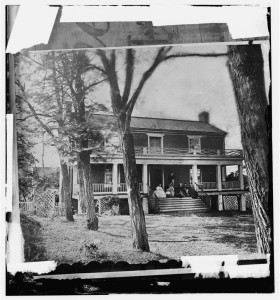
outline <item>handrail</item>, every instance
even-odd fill
[[[144,156],[148,155],[155,156],[160,155],[171,156],[175,155],[182,156],[198,156],[202,157],[207,156],[224,157],[231,158],[243,158],[243,150],[239,149],[203,149],[195,150],[187,148],[177,148],[155,147],[135,146],[134,149],[136,155],[144,155]],[[104,150],[104,154],[108,155],[121,155],[122,152],[120,147],[116,146],[109,153]],[[97,155],[92,154],[93,158]]]
[[[206,193],[202,187],[195,182],[194,182],[197,187],[206,195],[206,199],[208,199],[209,201],[209,203],[207,203],[207,200],[205,202],[202,198],[202,202],[203,200],[204,202],[208,207],[210,210],[212,205],[211,204],[211,196]]]
[[[154,191],[152,195],[156,197],[153,197],[157,200],[156,201],[155,205],[152,203],[150,198],[152,197],[150,195],[152,190],[148,184],[147,183],[148,191],[148,198],[147,196],[148,202],[152,208],[155,213],[155,214],[159,214],[160,210],[159,205],[159,201],[160,201],[156,194],[155,195]]]

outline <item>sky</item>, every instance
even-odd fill
[[[216,58],[200,57],[178,58],[162,63],[156,70],[146,83],[137,101],[133,114],[134,116],[165,118],[185,120],[198,120],[198,114],[202,111],[208,111],[210,116],[210,123],[227,132],[225,143],[226,149],[242,149],[241,142],[239,121],[235,101],[233,89],[227,66],[227,58],[223,56]],[[140,79],[142,74],[150,65],[158,48],[152,47],[136,48],[136,63],[132,88],[135,89]],[[174,46],[171,52],[178,53],[225,53],[227,50],[226,46],[213,46],[209,45],[199,47],[191,46]],[[106,82],[98,87],[90,96],[96,100],[110,106],[110,91]],[[116,67],[119,79],[121,92],[122,91],[125,66],[123,61],[124,57],[124,50],[120,48],[117,52],[117,62]],[[45,166],[58,166],[58,157],[54,147],[45,149]],[[41,165],[41,161],[42,145],[38,144],[35,150],[35,154],[39,161],[38,167]],[[94,50],[88,52],[90,57],[97,62],[94,54]]]

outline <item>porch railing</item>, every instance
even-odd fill
[[[120,183],[119,182],[117,191],[120,192],[126,192],[127,190],[126,183]]]
[[[35,206],[34,202],[19,202],[19,207],[21,212],[33,212],[35,210]]]
[[[149,147],[135,147],[135,154],[138,155],[151,155],[178,156],[207,156],[228,157],[238,157],[242,158],[243,156],[243,151],[238,149],[206,149],[196,150],[185,148],[169,148]]]
[[[212,206],[212,201],[211,196],[209,196],[201,186],[202,185],[200,185],[196,183],[195,183],[199,190],[203,193],[200,197],[201,199],[210,210],[211,210]]]
[[[222,184],[222,189],[235,189],[240,188],[240,182],[238,181],[223,181]]]
[[[113,184],[111,183],[106,184],[102,183],[94,183],[93,186],[93,192],[96,193],[113,193]],[[127,190],[126,183],[118,183],[117,188],[117,192],[121,193],[123,192],[127,192]],[[140,192],[141,191],[142,191],[143,186],[142,183],[139,183]]]
[[[217,189],[217,183],[215,182],[202,182],[202,184],[200,186],[205,190]]]
[[[96,193],[113,193],[113,184],[111,183],[107,184],[101,183],[94,183],[93,186],[93,192]],[[223,181],[222,184],[222,189],[239,189],[240,187],[240,182],[238,181]],[[204,190],[217,190],[218,184],[217,186],[217,182],[202,182],[197,184],[198,186]],[[126,193],[127,191],[126,183],[118,183],[117,188],[117,192],[120,193]],[[143,184],[139,182],[139,187],[141,193],[143,190]],[[28,202],[21,202],[24,203],[30,203]]]
[[[113,187],[112,183],[105,184],[103,183],[94,183],[93,186],[93,192],[96,193],[112,193],[112,189]]]
[[[119,182],[117,191],[120,192],[127,192],[127,190],[126,183],[120,183]],[[139,188],[141,193],[143,191],[143,187],[142,183],[139,183]]]

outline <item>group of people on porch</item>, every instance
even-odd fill
[[[178,197],[176,198],[188,197],[197,198],[198,195],[196,190],[194,188],[192,183],[188,184],[186,183],[183,185],[180,181],[178,186],[175,185],[175,177],[174,173],[171,173],[168,178],[168,182],[169,182],[168,186],[165,187],[165,191],[159,183],[154,192],[155,196],[159,198],[167,198]]]

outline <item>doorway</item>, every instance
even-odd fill
[[[162,184],[162,168],[158,167],[150,167],[150,188],[151,188],[153,192],[159,184]]]

